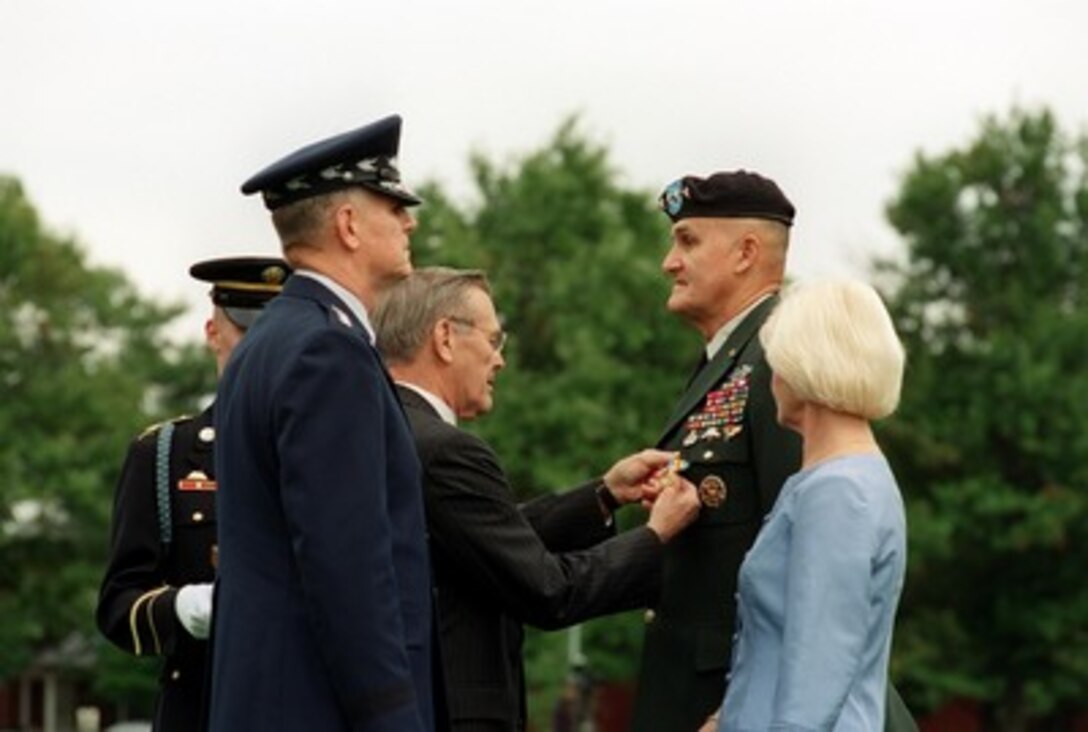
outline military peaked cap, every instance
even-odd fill
[[[210,295],[212,302],[223,309],[232,322],[245,330],[251,326],[266,303],[281,292],[284,282],[291,273],[291,269],[284,260],[278,258],[258,257],[230,257],[202,261],[190,266],[190,275],[196,279],[212,283]]]
[[[269,165],[246,181],[240,188],[245,195],[261,192],[266,207],[271,210],[308,198],[351,187],[363,187],[410,205],[419,204],[421,200],[401,184],[399,171],[396,164],[402,119],[397,115],[391,115],[365,126],[306,146]]]

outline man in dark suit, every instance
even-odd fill
[[[619,461],[601,478],[567,492],[518,505],[497,458],[487,443],[456,426],[459,419],[472,419],[492,409],[494,380],[503,363],[504,337],[482,272],[431,268],[418,271],[390,291],[375,316],[379,347],[398,385],[423,465],[428,525],[432,544],[443,672],[452,729],[458,732],[509,732],[526,729],[526,703],[521,654],[522,622],[553,630],[605,613],[645,606],[647,589],[656,585],[662,546],[694,518],[699,505],[692,486],[666,472],[660,477],[664,487],[645,526],[616,536],[611,513],[620,504],[640,501],[657,472],[668,467],[674,455],[650,449]]]
[[[410,273],[409,237],[416,224],[407,207],[420,201],[401,184],[395,164],[401,121],[395,116],[304,148],[261,171],[243,185],[243,193],[261,193],[295,275],[236,350],[221,380],[215,418],[219,439],[215,455],[221,486],[219,509],[219,581],[216,601],[210,722],[212,731],[409,732],[432,729],[430,576],[418,462],[408,425],[374,346],[368,315],[381,292]]]
[[[666,306],[698,330],[707,342],[702,360],[667,423],[657,446],[678,451],[689,466],[683,473],[697,486],[703,509],[697,522],[666,549],[660,596],[646,615],[647,625],[632,729],[636,732],[689,732],[700,728],[723,702],[734,635],[737,571],[786,478],[800,468],[800,444],[797,436],[779,425],[770,386],[770,375],[757,332],[774,306],[784,278],[787,249],[795,208],[773,181],[754,173],[741,170],[714,174],[706,178],[688,176],[669,184],[660,196],[660,205],[672,222],[671,246],[661,266],[674,283]],[[913,725],[896,693],[889,691],[889,729],[910,729]]]
[[[164,657],[153,727],[156,732],[190,732],[201,729],[213,581],[215,575],[216,477],[212,458],[215,432],[212,426],[212,405],[196,417],[184,416],[148,428],[130,445],[115,494],[109,559],[95,613],[101,633],[121,649],[138,656],[157,655]],[[211,283],[212,312],[205,324],[205,340],[214,357],[220,375],[230,354],[263,307],[278,294],[289,271],[284,260],[261,257],[240,257],[199,262],[190,268],[192,277]]]

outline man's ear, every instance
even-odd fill
[[[736,262],[735,273],[739,274],[750,270],[758,262],[763,244],[755,232],[747,232],[739,241],[737,245],[738,256]]]
[[[333,222],[337,238],[341,245],[353,251],[358,249],[362,244],[359,234],[362,214],[361,210],[352,198],[347,197],[337,205],[334,213]]]
[[[445,318],[441,318],[434,324],[431,334],[431,344],[437,357],[440,362],[449,364],[453,362],[454,355],[453,334],[453,323],[449,320]]]
[[[218,355],[218,346],[219,330],[213,318],[208,318],[205,322],[204,327],[205,341],[206,345],[212,353]]]

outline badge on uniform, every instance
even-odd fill
[[[217,482],[211,479],[202,471],[194,470],[185,478],[179,480],[177,486],[179,491],[217,491]]]
[[[352,329],[353,325],[351,318],[343,310],[332,304],[331,309],[341,324]]]
[[[683,447],[689,447],[702,440],[729,440],[741,432],[749,391],[752,366],[745,364],[736,369],[718,389],[708,392],[703,408],[689,417],[685,425],[686,433],[682,441]]]
[[[718,508],[725,502],[727,495],[727,487],[723,479],[716,475],[707,475],[700,483],[698,487],[698,493],[701,503],[708,508]]]

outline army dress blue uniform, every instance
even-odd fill
[[[183,417],[151,427],[131,444],[115,494],[110,553],[96,613],[98,626],[109,640],[130,654],[164,656],[154,728],[157,732],[202,730],[205,719],[209,645],[200,626],[206,629],[208,608],[184,602],[184,596],[210,598],[216,563],[216,494],[213,413],[211,406],[195,418]],[[219,369],[237,341],[256,320],[264,305],[278,294],[290,270],[281,258],[238,256],[196,262],[188,271],[193,278],[213,284],[209,294],[215,309],[204,330]],[[204,623],[194,622],[198,614]]]
[[[211,408],[194,418],[184,417],[151,428],[131,443],[116,492],[110,554],[96,614],[98,626],[113,644],[138,656],[160,656],[165,658],[160,676],[161,692],[156,708],[154,728],[158,732],[189,732],[200,729],[205,667],[209,643],[193,638],[176,617],[174,603],[178,588],[187,584],[210,582],[215,578],[214,553],[216,539],[215,476],[213,461],[214,433]],[[165,488],[168,505],[160,508],[158,491]],[[156,477],[165,469],[165,481]]]

